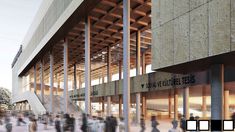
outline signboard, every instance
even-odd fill
[[[206,72],[200,72],[192,74],[188,74],[184,75],[180,74],[174,74],[163,72],[155,72],[147,74],[137,76],[130,78],[130,91],[131,93],[144,92],[162,90],[174,88],[179,88],[201,84],[207,84],[208,82],[208,72],[204,71]],[[91,96],[96,97],[109,96],[122,94],[122,90],[123,80],[118,80],[116,81],[115,81],[103,84],[97,85],[91,87]],[[84,88],[77,90],[77,94],[73,95],[71,91],[69,92],[71,98],[79,98],[81,99],[85,97]]]

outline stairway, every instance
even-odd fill
[[[54,112],[52,113],[59,113],[63,111],[64,109],[64,102],[63,97],[62,97],[58,95],[54,95],[53,102],[54,103],[53,106],[53,110]],[[80,113],[81,109],[80,111],[80,108],[73,103],[72,102],[69,98],[68,103],[68,113],[71,114],[76,114],[76,115]],[[49,111],[50,105],[50,96],[48,95],[44,95],[44,104],[43,104],[47,111]]]

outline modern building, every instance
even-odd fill
[[[80,110],[92,115],[115,115],[124,117],[126,130],[130,130],[130,120],[133,116],[139,122],[141,117],[148,119],[153,113],[160,119],[178,119],[183,114],[188,118],[190,112],[204,119],[229,119],[231,113],[235,111],[235,88],[235,71],[233,58],[235,57],[234,47],[235,25],[235,6],[235,0],[138,0],[44,0],[12,64],[12,98],[17,110],[30,109],[36,114],[41,114],[47,112],[71,112],[75,113]]]

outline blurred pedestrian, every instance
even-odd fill
[[[117,122],[116,116],[115,118],[112,114],[110,118],[111,132],[116,132]]]
[[[61,132],[61,123],[59,115],[56,115],[55,122],[55,126],[56,132]]]
[[[152,130],[151,132],[160,132],[158,128],[157,127],[159,124],[157,120],[156,121],[156,116],[154,114],[151,118],[151,122]]]
[[[70,119],[70,124],[71,132],[74,132],[75,130],[75,123],[76,125],[75,119],[73,114],[71,114]]]
[[[49,122],[50,126],[53,126],[53,119],[54,121],[53,116],[51,113],[49,116]]]
[[[67,132],[70,131],[70,121],[71,123],[70,118],[69,114],[64,114],[64,119],[63,132]]]
[[[186,132],[186,119],[184,115],[183,115],[180,121],[180,128],[185,132]]]
[[[82,116],[82,124],[81,128],[82,132],[87,132],[87,124],[88,126],[87,118],[85,113],[83,113]]]
[[[190,117],[189,120],[195,120],[195,116],[194,118],[193,113],[190,113]]]
[[[44,130],[47,130],[48,120],[48,115],[50,114],[47,113],[43,115],[43,118]]]
[[[141,131],[139,132],[144,132],[146,128],[145,125],[145,121],[143,115],[140,121],[140,122]]]
[[[177,120],[173,120],[172,122],[173,128],[172,128],[167,132],[182,132],[178,127],[178,121]]]
[[[8,118],[5,120],[6,126],[5,124],[6,132],[12,132],[12,123],[10,122],[10,118]]]
[[[122,117],[120,117],[119,128],[119,132],[124,132],[125,131],[124,118]]]
[[[34,117],[30,117],[29,119],[29,123],[28,130],[30,132],[36,132],[37,130],[37,122],[35,118]]]
[[[105,122],[105,132],[112,132],[111,119],[111,117],[107,116]]]
[[[19,127],[21,122],[25,124],[27,123],[23,120],[23,115],[20,113],[18,113],[17,125],[18,125]]]

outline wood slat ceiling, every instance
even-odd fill
[[[122,56],[123,50],[122,45],[123,25],[122,20],[123,9],[122,0],[103,0],[90,12],[91,28],[91,68],[92,72],[91,75],[92,79],[96,79],[100,77],[103,72],[106,76],[106,58],[107,46],[111,46],[112,64],[112,74],[118,73],[118,64],[119,60],[122,60]],[[141,52],[145,52],[145,58],[146,64],[151,64],[151,4],[151,0],[131,0],[131,12],[130,25],[131,41],[130,45],[131,63],[131,68],[135,68],[136,48],[136,33],[138,30],[141,31]],[[77,75],[82,77],[82,82],[84,82],[84,58],[85,48],[84,31],[85,25],[84,21],[80,21],[67,35],[69,42],[68,46],[69,50],[69,79],[73,81],[73,71],[74,73],[73,65],[76,64],[77,68]],[[55,44],[52,50],[54,57],[54,72],[58,77],[60,81],[63,81],[63,37],[58,44]],[[48,82],[49,78],[49,52],[43,56],[44,62],[44,74],[45,82]],[[39,75],[40,67],[37,63],[37,83],[40,79],[40,73]],[[30,74],[32,81],[33,79],[33,67],[27,74]]]

